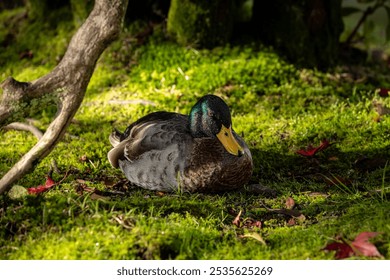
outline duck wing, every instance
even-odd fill
[[[184,143],[191,138],[188,126],[188,116],[180,114],[168,112],[156,112],[145,116],[133,123],[122,133],[116,130],[109,137],[111,143],[113,147],[108,154],[108,159],[113,167],[118,168],[119,166],[119,160],[126,160],[132,162],[136,160],[145,153],[153,150],[161,151],[174,144]]]

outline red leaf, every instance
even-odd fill
[[[382,257],[382,256],[377,249],[375,245],[369,242],[369,239],[374,237],[378,235],[380,233],[374,232],[361,232],[355,239],[351,244],[356,250],[358,250],[361,255],[369,257]]]
[[[253,228],[253,227],[261,229],[262,225],[261,221],[256,220],[249,218],[248,218],[244,220],[244,224],[243,227],[249,228]]]
[[[292,226],[296,225],[296,222],[294,218],[290,218],[287,223],[288,226]]]
[[[383,88],[379,88],[379,90],[378,94],[382,97],[388,97],[390,92],[390,89]]]
[[[329,147],[330,145],[329,141],[325,139],[326,140],[321,141],[321,144],[317,147],[315,147],[309,146],[308,149],[304,150],[302,149],[297,151],[297,153],[303,156],[311,157],[315,155],[316,153],[325,149]]]
[[[287,209],[293,209],[295,205],[295,202],[293,198],[292,197],[288,197],[286,200],[285,204]]]
[[[54,180],[49,176],[47,176],[47,181],[46,179],[45,186],[46,188],[50,188],[56,184]]]
[[[55,181],[49,176],[48,175],[44,186],[42,185],[40,185],[36,187],[29,188],[27,189],[29,194],[39,194],[44,192],[48,190],[54,186],[56,185]]]
[[[374,232],[362,232],[356,237],[354,241],[349,244],[345,241],[341,239],[341,242],[334,242],[327,245],[324,250],[332,251],[332,250],[336,251],[335,259],[342,259],[354,256],[378,257],[383,257],[379,252],[374,244],[370,243],[369,239],[378,235],[380,233]]]
[[[354,252],[350,245],[347,244],[343,242],[334,242],[329,244],[324,248],[324,250],[333,251],[331,250],[336,251],[335,259],[344,259],[349,257],[353,255],[354,253]]]

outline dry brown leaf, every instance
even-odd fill
[[[295,204],[295,202],[293,198],[292,197],[288,197],[286,200],[285,204],[287,209],[291,209],[294,208]]]
[[[325,198],[329,197],[329,194],[327,194],[319,192],[310,192],[306,194],[310,197],[321,197]]]
[[[243,238],[252,238],[258,241],[264,245],[266,245],[266,243],[262,237],[261,236],[261,235],[255,232],[251,232],[253,233],[247,233],[238,237]]]
[[[380,116],[382,116],[390,114],[390,108],[389,108],[383,104],[379,102],[375,101],[373,101],[373,106],[375,110],[378,114]]]
[[[112,218],[122,226],[127,229],[132,229],[134,227],[135,223],[132,219],[127,218],[122,215],[118,215],[120,216],[115,216]]]
[[[252,219],[253,218],[248,218],[244,220],[243,225],[244,223],[243,227],[250,228],[251,228],[255,227],[260,229],[262,226],[262,225],[261,221]]]
[[[242,211],[241,209],[233,221],[232,224],[237,225],[235,226],[240,227],[240,219],[242,212]]]
[[[296,225],[296,222],[294,218],[290,218],[287,223],[287,226],[292,226]]]

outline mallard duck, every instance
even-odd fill
[[[217,192],[235,189],[241,187],[249,181],[253,168],[253,163],[251,153],[245,141],[235,133],[232,127],[231,116],[228,106],[222,99],[214,95],[206,95],[199,99],[190,112],[189,116],[171,112],[154,112],[143,117],[133,123],[122,133],[116,130],[110,135],[109,140],[113,147],[108,154],[108,159],[113,167],[120,168],[131,183],[146,189],[168,192],[178,190],[192,192]]]

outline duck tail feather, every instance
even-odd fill
[[[114,129],[114,131],[110,134],[109,139],[110,142],[113,147],[116,147],[121,141],[122,133],[120,132],[116,129]]]

